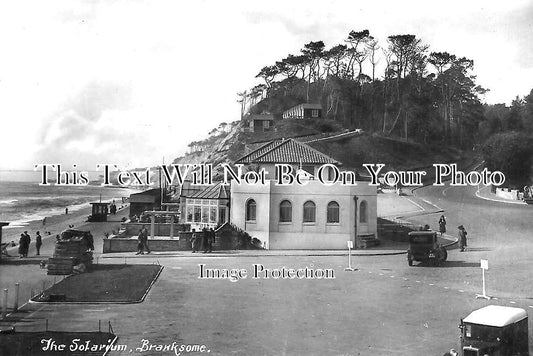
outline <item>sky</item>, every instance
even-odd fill
[[[517,96],[527,95],[533,86],[533,1],[452,1],[429,3],[422,1],[356,1],[352,0],[262,1],[251,0],[157,1],[101,1],[93,0],[37,1],[0,2],[0,141],[0,170],[32,170],[35,164],[61,164],[68,169],[75,163],[79,169],[94,170],[97,164],[117,164],[120,169],[159,165],[184,153],[189,142],[203,138],[220,123],[238,120],[241,114],[236,94],[262,82],[255,76],[262,67],[273,64],[290,54],[298,54],[303,45],[311,41],[323,40],[328,48],[343,42],[350,31],[367,29],[385,47],[387,35],[414,33],[434,51],[445,51],[474,60],[474,70],[479,84],[490,90],[483,99],[487,103],[510,103]]]

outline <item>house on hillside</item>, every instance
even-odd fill
[[[339,182],[332,182],[335,172],[341,164],[333,158],[328,156],[305,144],[291,139],[270,142],[254,150],[235,162],[251,169],[264,169],[268,172],[266,184],[251,185],[247,184],[238,184],[234,179],[231,184],[231,206],[230,211],[232,223],[260,240],[270,249],[347,249],[347,241],[352,241],[356,247],[362,245],[362,238],[377,238],[377,189],[366,182],[356,182],[357,185],[343,185]],[[304,184],[276,185],[275,165],[281,163],[288,164],[296,170],[303,170],[311,174]],[[316,179],[320,167],[325,164],[329,165],[324,178],[331,184],[326,185]]]
[[[322,118],[322,108],[321,104],[306,103],[302,103],[287,110],[283,112],[282,119],[301,119],[318,118]]]
[[[244,132],[267,132],[273,130],[274,124],[274,115],[269,113],[263,113],[261,114],[254,114],[248,115],[245,119]]]

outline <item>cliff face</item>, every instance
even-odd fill
[[[222,170],[220,164],[230,164],[246,154],[250,150],[274,139],[291,138],[304,142],[342,163],[345,169],[361,169],[363,163],[385,163],[389,169],[411,169],[430,166],[434,163],[447,163],[462,160],[465,152],[440,145],[430,145],[416,143],[369,134],[361,130],[348,130],[338,126],[332,120],[324,119],[312,120],[275,120],[274,130],[266,132],[243,132],[243,122],[238,121],[228,124],[223,123],[217,128],[212,130],[206,139],[189,143],[190,152],[174,160],[173,164],[212,164],[214,170],[215,178]]]
[[[239,146],[239,138],[241,131],[241,122],[237,121],[218,128],[211,131],[208,138],[189,144],[190,151],[183,156],[176,158],[173,162],[173,164],[205,164],[209,163],[216,167],[223,163],[230,163],[234,155],[232,154],[235,147]]]

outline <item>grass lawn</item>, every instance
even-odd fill
[[[154,280],[156,279],[162,266],[156,265],[116,265],[101,264],[97,265],[93,265],[91,272],[77,275],[73,275],[54,285],[48,289],[42,294],[32,299],[34,301],[46,302],[50,301],[50,295],[65,295],[66,300],[52,300],[63,302],[119,302],[128,303],[141,302],[144,296]]]

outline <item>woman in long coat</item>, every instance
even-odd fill
[[[446,220],[444,216],[445,215],[441,215],[441,216],[438,223],[439,225],[439,231],[442,237],[443,235],[446,231]]]
[[[458,226],[459,232],[459,243],[460,251],[463,252],[467,246],[467,232],[463,225],[459,225],[461,226]]]
[[[19,240],[19,245],[18,249],[19,257],[22,258],[24,257],[25,253],[25,246],[26,242],[24,234],[21,234],[21,236]]]
[[[192,229],[192,233],[190,242],[191,242],[192,253],[194,253],[198,251],[199,239],[196,233],[195,229]]]

